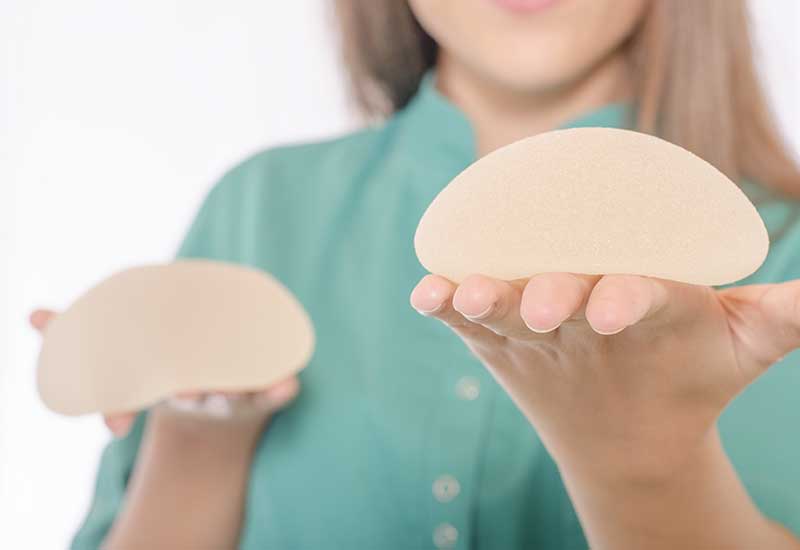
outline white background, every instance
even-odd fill
[[[1,97],[0,137],[0,548],[49,550],[64,548],[88,506],[99,454],[108,436],[97,418],[66,419],[46,412],[34,392],[33,373],[39,338],[27,327],[26,314],[37,305],[61,309],[92,283],[121,267],[170,259],[201,198],[221,172],[252,151],[280,142],[317,138],[351,129],[356,123],[345,96],[327,0],[272,2],[261,0],[200,1],[0,0]],[[796,148],[800,145],[800,4],[794,0],[753,0],[764,68],[776,109]]]

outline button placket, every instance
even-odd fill
[[[457,544],[459,534],[457,529],[452,524],[446,523],[442,523],[436,527],[433,533],[433,541],[436,548],[443,549],[452,549]]]
[[[434,496],[439,502],[444,503],[450,502],[456,498],[460,492],[460,484],[456,478],[448,474],[444,474],[435,480],[432,487],[432,491]]]
[[[427,535],[428,541],[432,540],[436,548],[462,548],[470,540],[473,493],[472,480],[476,479],[481,459],[481,444],[486,415],[491,400],[481,398],[482,385],[486,385],[488,376],[478,361],[471,354],[468,360],[455,362],[450,375],[442,388],[446,395],[431,426],[432,440],[427,462],[430,496],[430,530]]]
[[[457,396],[461,399],[469,401],[472,401],[478,398],[480,394],[480,383],[477,378],[470,376],[464,376],[457,381],[455,389]]]

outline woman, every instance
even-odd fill
[[[800,549],[800,442],[796,402],[800,386],[800,357],[787,354],[800,345],[800,285],[800,237],[792,196],[800,196],[800,177],[775,132],[754,74],[742,0],[425,0],[341,1],[338,5],[347,63],[362,107],[388,119],[380,125],[333,141],[274,149],[254,156],[230,171],[208,196],[178,255],[244,262],[272,272],[295,292],[314,318],[319,339],[315,358],[299,378],[263,390],[267,400],[236,396],[250,411],[227,420],[197,417],[159,406],[132,423],[133,414],[107,419],[117,436],[104,452],[93,506],[72,547],[106,548],[439,548],[772,549]],[[476,274],[457,286],[442,278],[423,273],[411,243],[418,219],[438,191],[475,158],[526,135],[564,126],[625,126],[659,134],[696,152],[736,179],[757,203],[774,241],[761,270],[731,289],[714,289],[640,277],[549,273],[521,281],[497,281]],[[51,314],[40,310],[31,321],[42,328]]]

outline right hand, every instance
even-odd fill
[[[273,413],[283,408],[293,400],[299,392],[300,387],[297,376],[293,376],[262,390],[246,392],[188,392],[180,393],[167,400],[167,404],[173,404],[172,408],[180,412],[189,411],[195,415],[207,413],[209,417],[218,415],[218,405],[221,401],[226,404],[227,416],[251,419],[265,423]],[[138,411],[132,411],[126,413],[103,415],[104,423],[116,437],[124,437],[132,426]],[[56,313],[45,309],[37,309],[30,314],[29,321],[32,327],[41,333],[49,322],[55,317]]]

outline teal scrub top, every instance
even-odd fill
[[[315,356],[300,376],[303,390],[294,404],[274,418],[263,435],[252,464],[240,547],[247,550],[332,548],[402,550],[430,548],[489,549],[584,549],[587,543],[556,466],[529,423],[463,343],[440,322],[419,316],[409,305],[409,292],[426,272],[416,260],[412,238],[421,215],[440,189],[476,158],[473,132],[465,116],[436,90],[429,74],[410,104],[384,124],[329,141],[271,149],[252,156],[226,174],[207,196],[177,256],[211,258],[250,265],[272,273],[296,294],[313,318],[318,338]],[[765,513],[800,534],[800,354],[794,352],[765,374],[731,404],[720,421],[725,447],[754,500]],[[142,414],[129,436],[109,443],[102,456],[93,504],[72,545],[73,550],[98,549],[122,503],[147,418]],[[774,199],[761,188],[745,183],[773,236],[780,234],[761,269],[740,284],[784,281],[800,277],[800,225],[793,216],[796,205]],[[612,104],[567,125],[626,127],[629,108]]]

